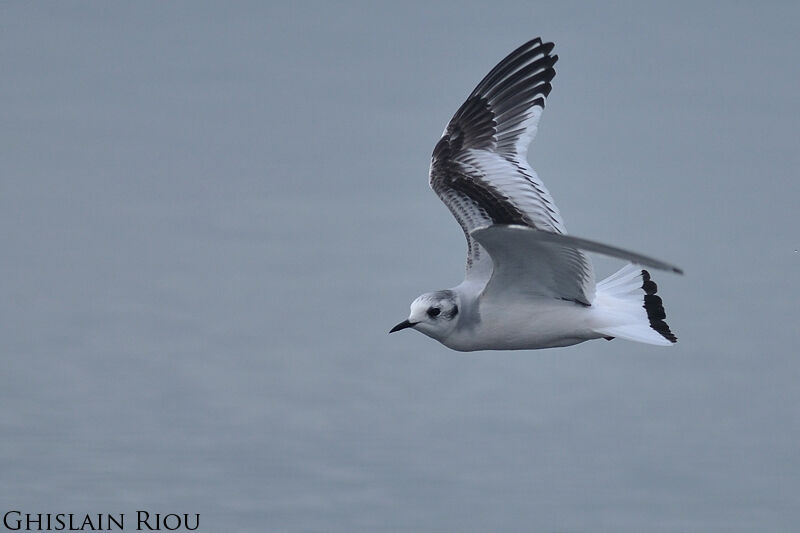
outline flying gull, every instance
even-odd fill
[[[551,88],[557,56],[551,53],[554,45],[537,38],[517,48],[489,72],[454,115],[434,149],[430,171],[430,186],[447,206],[464,231],[467,243],[466,275],[464,281],[454,288],[422,294],[410,306],[410,316],[390,331],[413,328],[457,351],[536,349],[566,346],[594,339],[620,338],[644,343],[669,346],[678,340],[665,321],[666,315],[654,281],[645,267],[683,273],[678,267],[643,255],[568,235],[560,213],[546,187],[528,163],[526,155]],[[588,251],[627,260],[628,264],[610,277],[596,283]]]

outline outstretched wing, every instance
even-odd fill
[[[567,233],[560,214],[551,196],[526,159],[527,149],[536,134],[538,123],[555,74],[556,55],[552,55],[553,43],[543,43],[539,37],[519,47],[489,72],[454,115],[433,151],[429,184],[450,210],[464,231],[468,246],[466,271],[468,278],[488,279],[492,271],[492,264],[484,249],[470,234],[475,228],[496,224],[516,224],[556,233]],[[581,251],[577,251],[577,260],[593,283],[591,264]]]
[[[486,298],[501,298],[506,301],[521,298],[556,298],[589,305],[594,296],[594,281],[592,273],[584,269],[582,249],[630,261],[637,264],[681,274],[682,270],[671,264],[643,255],[589,240],[551,232],[535,230],[527,226],[509,225],[494,225],[474,230],[470,235],[487,250],[493,262],[493,273],[482,294]]]

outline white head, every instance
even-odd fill
[[[390,333],[407,328],[413,328],[434,339],[442,341],[454,330],[459,318],[459,297],[452,289],[427,293],[422,295],[412,302],[408,319],[398,324],[390,330]]]

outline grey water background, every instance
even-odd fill
[[[0,512],[200,512],[202,531],[254,532],[371,531],[791,531],[800,523],[799,223],[800,6],[795,3],[341,3],[3,3],[0,16]],[[556,42],[558,75],[529,158],[561,206],[570,232],[675,261],[687,275],[656,275],[678,343],[671,349],[605,340],[551,351],[459,354],[413,332],[386,335],[420,292],[456,285],[462,277],[464,245],[459,228],[426,185],[430,152],[448,119],[479,79],[510,50],[537,34]],[[602,275],[621,265],[597,260]]]

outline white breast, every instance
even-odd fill
[[[592,309],[572,302],[544,299],[539,302],[515,303],[503,306],[482,302],[478,304],[479,318],[471,327],[457,327],[451,335],[442,341],[446,346],[458,351],[534,349],[567,346],[602,337],[593,330],[593,316]]]

